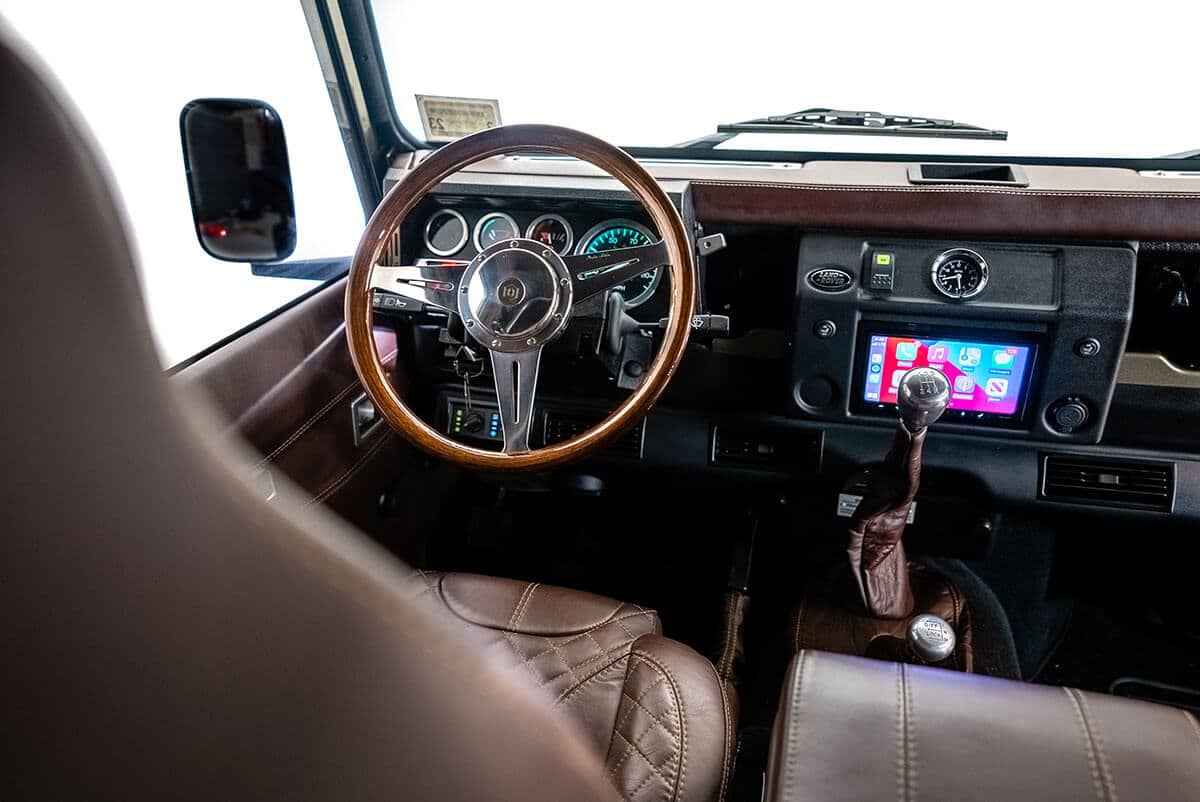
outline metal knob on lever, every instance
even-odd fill
[[[940,418],[948,406],[950,399],[950,382],[942,372],[934,368],[922,367],[909,370],[901,378],[897,392],[897,400],[901,422],[909,432],[914,434],[926,428]]]
[[[907,628],[907,647],[917,658],[926,663],[938,663],[950,657],[953,653],[957,642],[954,630],[944,619],[931,614],[924,614],[913,617],[909,622]]]

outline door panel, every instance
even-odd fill
[[[341,280],[177,373],[174,379],[206,393],[229,422],[229,430],[245,439],[262,457],[259,465],[271,478],[282,473],[312,495],[312,503],[322,503],[407,558],[415,561],[419,547],[413,531],[405,531],[403,518],[389,518],[380,511],[379,498],[406,483],[399,481],[416,468],[417,455],[383,423],[364,436],[356,437],[352,404],[364,393],[351,361],[344,333],[343,301],[345,282]],[[376,329],[376,345],[386,365],[394,369],[397,356],[396,334],[390,330]]]

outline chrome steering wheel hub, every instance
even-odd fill
[[[573,298],[573,283],[565,263],[555,251],[536,241],[518,238],[498,243],[487,248],[477,255],[465,269],[458,294],[458,311],[471,338],[490,350],[514,353],[541,347],[561,334],[569,321]]]

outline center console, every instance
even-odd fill
[[[938,428],[1037,440],[1097,443],[1103,432],[1132,313],[1135,252],[1130,248],[897,239],[816,233],[802,238],[797,275],[792,356],[791,401],[795,415],[828,421],[891,424],[895,420],[898,379],[910,368],[927,366],[939,369],[952,382],[952,398]]]

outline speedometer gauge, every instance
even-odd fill
[[[969,299],[982,292],[988,281],[989,273],[987,264],[983,257],[974,251],[964,248],[957,248],[943,252],[934,260],[931,270],[931,279],[935,289],[944,296],[957,300]]]
[[[605,221],[590,229],[581,237],[576,253],[582,255],[622,248],[650,245],[654,240],[649,230],[640,224],[630,220],[619,219]],[[621,292],[626,301],[627,306],[634,307],[643,303],[652,296],[661,278],[661,267],[640,274],[612,288]]]

